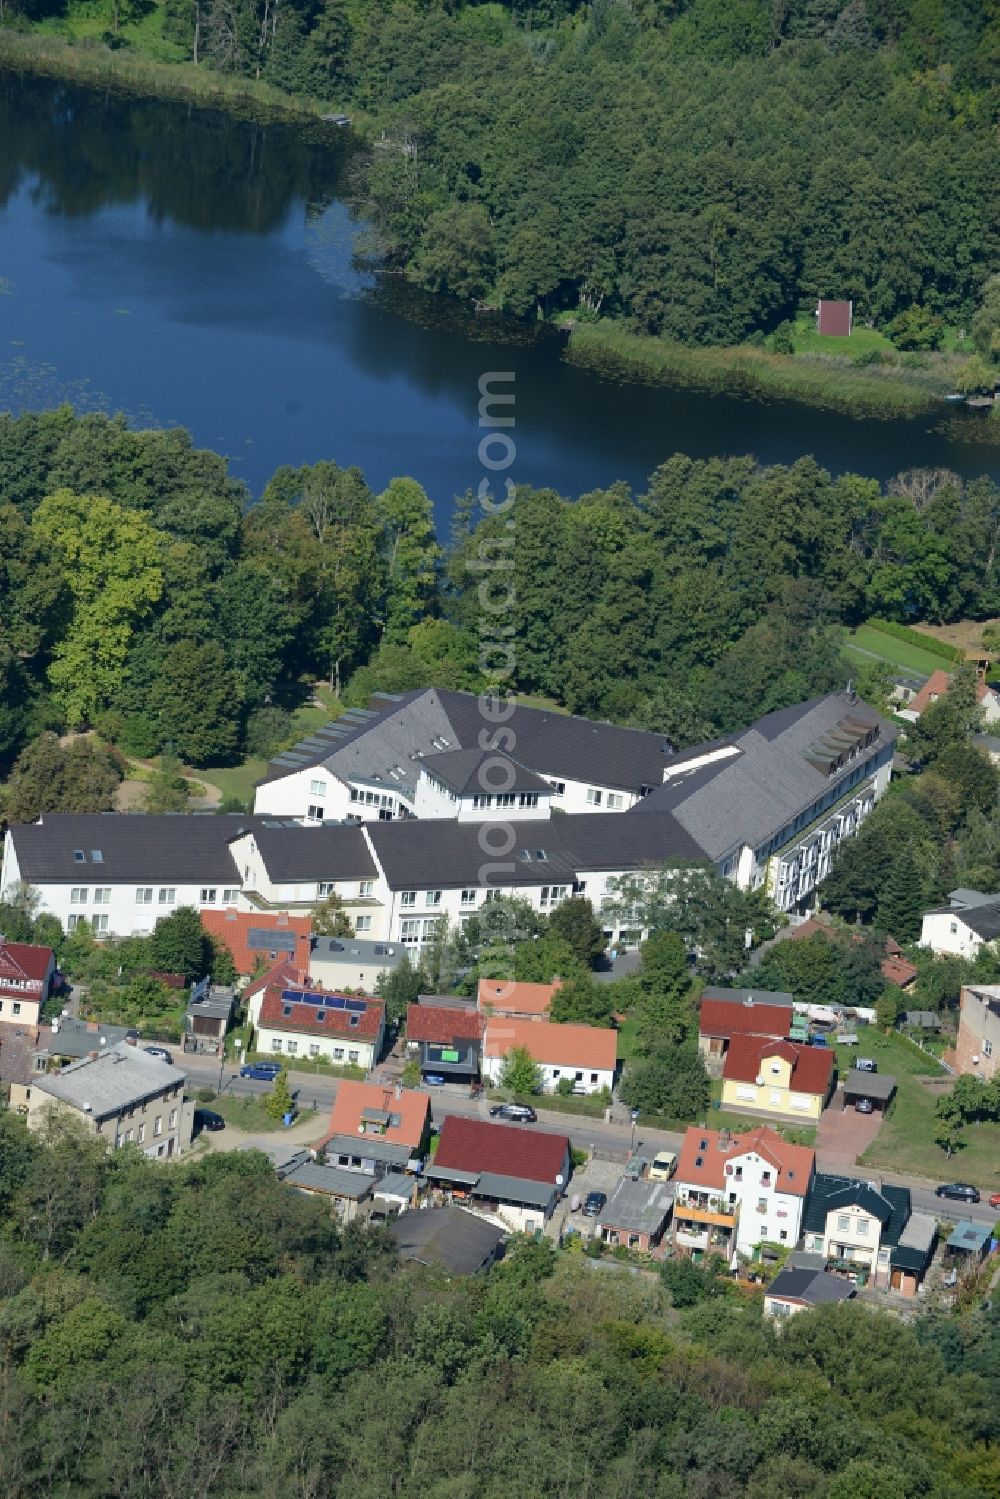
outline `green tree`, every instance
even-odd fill
[[[463,298],[479,298],[485,295],[493,279],[496,257],[494,232],[486,210],[479,203],[451,204],[431,214],[421,236],[419,246],[409,268],[409,273],[415,282],[429,291],[446,291]]]
[[[550,915],[548,929],[549,934],[563,941],[574,953],[579,963],[589,968],[605,950],[606,942],[601,924],[595,916],[592,904],[586,896],[579,895],[570,897],[560,903]]]
[[[905,1006],[905,1000],[901,990],[893,985],[887,985],[880,996],[876,1004],[876,1018],[879,1025],[887,1034],[893,1030]]]
[[[949,1094],[939,1098],[935,1107],[935,1141],[945,1152],[949,1159],[963,1145],[963,1129],[964,1119],[959,1102],[954,1099],[953,1095]]]
[[[518,1095],[530,1095],[542,1091],[543,1081],[542,1071],[526,1047],[512,1047],[504,1054],[499,1076],[500,1087]]]
[[[709,1079],[703,1061],[697,1049],[688,1044],[676,1045],[667,1040],[658,1040],[651,1044],[643,1055],[632,1060],[626,1067],[619,1090],[622,1101],[646,1114],[687,1121],[697,1121],[707,1110],[709,1099]]]
[[[145,796],[145,811],[150,814],[162,814],[172,812],[183,812],[187,807],[189,796],[189,784],[180,773],[180,762],[175,754],[165,752],[160,756],[157,767],[147,785]]]
[[[926,880],[912,854],[904,850],[893,863],[884,889],[878,901],[877,916],[879,927],[892,935],[901,943],[912,941],[919,937],[927,893]]]
[[[404,953],[399,963],[395,969],[381,973],[376,982],[376,994],[385,1001],[387,1018],[390,1023],[398,1023],[405,1018],[409,1005],[416,1002],[425,987],[425,977],[420,969],[413,966],[408,954]]]
[[[76,739],[64,746],[54,734],[45,733],[27,745],[15,761],[10,777],[0,793],[4,813],[11,822],[33,822],[44,812],[98,812],[112,810],[115,792],[123,779],[120,761],[94,741],[86,738]]]
[[[385,634],[389,640],[404,641],[411,627],[419,623],[432,605],[437,591],[437,571],[442,554],[435,535],[432,506],[423,488],[413,479],[395,478],[375,500],[375,508],[384,528],[388,570],[388,593]]]
[[[343,908],[342,898],[334,891],[315,907],[312,914],[312,930],[317,935],[335,937],[353,937],[354,929],[349,917]]]
[[[206,935],[196,908],[183,906],[157,921],[149,943],[153,964],[159,971],[183,974],[189,982],[202,977],[207,973],[210,959]]]
[[[271,1088],[265,1097],[265,1110],[272,1119],[283,1119],[286,1114],[293,1113],[295,1108],[294,1101],[289,1085],[287,1070],[283,1069],[276,1077]]]

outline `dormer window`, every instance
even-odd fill
[[[91,858],[94,863],[103,863],[103,851],[95,849],[91,851]]]
[[[73,857],[75,862],[85,862],[85,854],[83,850],[78,849],[73,851]]]

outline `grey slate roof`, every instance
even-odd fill
[[[374,968],[392,970],[400,964],[407,950],[398,943],[366,940],[354,937],[348,938],[339,938],[324,936],[313,936],[311,946],[311,961],[331,965],[339,963],[353,967],[363,964],[370,965]]]
[[[655,1235],[671,1212],[673,1201],[673,1188],[666,1183],[640,1180],[636,1182],[626,1175],[621,1179],[598,1218],[600,1226],[628,1232]]]
[[[359,1172],[315,1163],[305,1151],[277,1170],[278,1178],[290,1185],[313,1191],[323,1192],[329,1195],[359,1201],[370,1195],[375,1184],[374,1176]]]
[[[272,761],[260,784],[321,764],[343,780],[381,781],[387,790],[416,781],[421,758],[478,746],[480,730],[491,725],[484,719],[477,695],[429,687],[404,694],[379,704],[374,716],[345,715]],[[671,748],[666,737],[537,708],[516,706],[503,726],[515,733],[517,761],[539,773],[634,790],[659,784]],[[395,766],[404,770],[403,782],[388,773]]]
[[[593,813],[512,822],[517,841],[505,859],[512,867],[509,873],[493,871],[489,883],[528,885],[571,882],[577,872],[638,868],[662,863],[704,860],[704,852],[670,814],[655,813],[635,821],[622,815]],[[367,823],[367,831],[391,889],[477,886],[483,883],[483,865],[491,862],[482,849],[479,824],[440,819]]]
[[[992,1236],[992,1227],[967,1220],[962,1220],[956,1224],[952,1233],[947,1241],[947,1247],[965,1252],[981,1253]]]
[[[503,1231],[467,1210],[452,1205],[438,1208],[407,1211],[388,1224],[403,1259],[442,1267],[456,1274],[473,1274],[491,1260],[504,1237]]]
[[[269,825],[270,819],[263,819],[252,831],[265,868],[274,883],[322,880],[373,878],[377,872],[361,827],[357,825],[333,824],[317,827]]]
[[[984,941],[992,941],[1000,936],[1000,896],[990,902],[956,912],[958,919]]]
[[[818,799],[844,785],[859,761],[850,762],[830,777],[807,757],[837,733],[838,725],[849,719],[880,731],[865,756],[887,749],[895,741],[896,727],[859,701],[842,694],[833,694],[767,715],[732,740],[739,753],[675,777],[655,790],[627,815],[636,820],[655,808],[670,810],[716,862],[738,846],[758,847],[778,835],[785,826]]]
[[[516,761],[495,751],[483,751],[475,747],[425,756],[422,762],[423,769],[460,795],[482,792],[495,794],[500,791],[515,793],[534,791],[551,796],[552,788],[550,783],[534,772]],[[487,767],[484,779],[480,774],[483,766]]]
[[[12,826],[11,835],[22,880],[34,883],[99,884],[165,882],[174,884],[239,885],[242,881],[228,846],[230,840],[262,819],[242,814],[211,815],[45,814],[40,823]],[[82,861],[73,857],[77,850],[85,856]],[[99,861],[92,858],[95,851],[102,855]]]
[[[415,1177],[406,1174],[395,1172],[387,1172],[378,1183],[375,1189],[375,1196],[390,1197],[400,1197],[408,1201],[412,1199],[416,1185]]]
[[[557,1192],[552,1184],[490,1172],[482,1172],[472,1190],[475,1196],[509,1202],[527,1206],[547,1207]]]
[[[33,1082],[33,1087],[98,1119],[117,1113],[126,1106],[154,1096],[167,1088],[185,1083],[186,1075],[175,1067],[127,1043],[122,1043],[102,1053],[96,1058],[85,1058],[56,1073],[41,1075]]]
[[[325,1140],[323,1148],[328,1158],[341,1155],[360,1157],[363,1163],[377,1163],[392,1167],[405,1167],[413,1155],[412,1149],[407,1145],[388,1142],[371,1135],[334,1135]]]
[[[805,1302],[808,1306],[816,1306],[850,1299],[856,1294],[854,1286],[849,1282],[825,1271],[785,1266],[774,1278],[766,1290],[766,1296],[778,1299],[788,1299]]]
[[[907,1188],[885,1185],[879,1188],[863,1179],[817,1172],[807,1201],[803,1217],[803,1232],[824,1233],[827,1213],[857,1205],[881,1223],[881,1245],[896,1245],[910,1216],[910,1194]]]
[[[845,1097],[866,1097],[876,1101],[888,1102],[896,1088],[895,1078],[891,1075],[880,1073],[871,1073],[853,1068],[844,1076],[843,1085]]]
[[[126,1041],[127,1027],[106,1025],[95,1022],[85,1022],[71,1016],[60,1018],[53,1022],[51,1033],[46,1032],[47,1039],[45,1047],[50,1056],[59,1057],[84,1058],[93,1050],[103,1051]]]
[[[706,986],[702,991],[702,999],[745,1004],[748,998],[757,1003],[792,1008],[794,1002],[791,994],[780,991],[771,991],[762,989],[740,988],[733,988],[721,986]]]

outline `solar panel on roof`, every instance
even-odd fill
[[[358,1000],[346,999],[345,1004],[345,1008],[350,1011],[356,1013],[364,1013],[368,1007],[364,1001]]]

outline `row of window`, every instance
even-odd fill
[[[92,894],[94,905],[111,905],[113,887],[83,887],[70,887],[70,905],[87,905]],[[155,891],[157,905],[172,905],[176,903],[177,895],[176,887],[161,887]],[[155,887],[136,887],[134,900],[136,905],[153,905]],[[200,904],[206,905],[218,903],[219,887],[201,887]],[[240,892],[238,887],[222,887],[222,904],[231,905],[236,903]]]
[[[317,893],[320,899],[325,898],[336,892],[337,886],[335,881],[320,881],[317,887]],[[358,897],[363,898],[371,898],[374,893],[374,880],[361,880],[358,887]]]
[[[139,1123],[137,1130],[129,1129],[123,1134],[119,1135],[117,1143],[119,1147],[134,1140],[141,1145],[145,1142],[146,1134],[146,1123]],[[159,1137],[163,1131],[163,1115],[157,1115],[153,1123],[153,1137]],[[178,1110],[173,1108],[168,1115],[168,1129],[173,1130],[177,1127]]]
[[[394,798],[390,795],[352,787],[350,791],[350,802],[390,809],[394,806]]]
[[[595,806],[605,805],[612,810],[621,810],[624,806],[624,794],[616,792],[608,792],[605,799],[605,794],[601,789],[588,788],[586,796],[587,804]]]
[[[274,1037],[271,1043],[272,1053],[284,1053],[290,1056],[298,1056],[299,1042],[294,1039],[288,1039],[284,1041],[279,1037]],[[322,1048],[317,1043],[308,1043],[308,1057],[315,1058],[322,1054]],[[332,1056],[335,1061],[343,1061],[345,1057],[345,1048],[341,1046],[332,1048]],[[359,1051],[355,1049],[347,1049],[347,1061],[355,1065],[359,1060]]]
[[[483,793],[478,793],[473,796],[473,807],[480,809],[486,809],[494,806],[499,809],[511,809],[517,806],[521,808],[533,808],[538,806],[538,792],[516,794],[512,793],[491,794]]]
[[[428,908],[441,907],[443,896],[441,889],[423,892],[423,901],[418,901],[419,891],[400,891],[400,907],[413,908],[421,904]],[[570,889],[567,885],[541,886],[540,901],[542,906],[555,904],[567,897]],[[460,894],[460,903],[462,907],[475,906],[480,892],[475,888],[464,888]],[[502,892],[501,888],[489,888],[483,894],[483,899],[487,901],[500,899]],[[582,890],[586,887],[582,883],[578,889]]]

